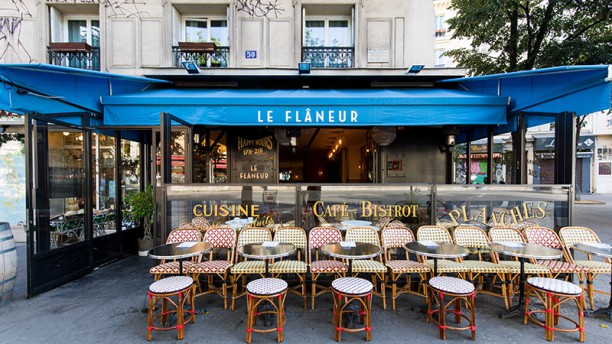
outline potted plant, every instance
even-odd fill
[[[144,232],[142,238],[138,239],[138,244],[139,256],[146,256],[148,251],[153,247],[153,241],[151,229],[153,218],[154,207],[153,198],[153,185],[148,185],[144,191],[135,193],[127,196],[125,201],[128,207],[127,211],[131,218],[134,220],[142,219],[142,225]]]

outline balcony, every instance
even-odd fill
[[[49,44],[48,49],[49,63],[55,65],[83,69],[100,71],[100,51],[99,47],[93,47],[84,42],[54,42]]]
[[[302,47],[302,62],[308,62],[311,64],[311,68],[326,68],[330,69],[341,68],[354,68],[354,47]]]
[[[174,63],[175,67],[180,68],[182,67],[181,63],[185,61],[193,61],[197,64],[199,68],[227,68],[230,48],[227,46],[217,46],[213,43],[205,42],[179,42],[177,46],[172,47],[174,58]]]

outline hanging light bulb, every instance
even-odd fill
[[[396,136],[396,127],[374,127],[372,130],[372,137],[375,143],[381,146],[386,146],[392,143]]]

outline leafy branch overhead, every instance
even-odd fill
[[[449,28],[453,33],[453,39],[466,39],[470,41],[470,47],[450,50],[445,54],[456,60],[459,66],[468,68],[471,74],[477,75],[524,70],[562,65],[607,64],[612,63],[612,0],[453,0],[450,8],[456,11],[456,16],[448,20]]]
[[[236,0],[237,10],[244,12],[253,17],[267,17],[269,13],[273,13],[277,18],[279,14],[284,11],[284,8],[280,7],[277,0]]]

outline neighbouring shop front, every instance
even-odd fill
[[[97,267],[136,251],[136,240],[141,234],[139,220],[127,217],[124,197],[151,184],[156,185],[155,240],[163,242],[168,231],[198,216],[222,225],[239,217],[264,226],[291,222],[308,229],[323,222],[336,223],[348,220],[376,222],[389,216],[415,228],[423,224],[443,223],[452,227],[466,222],[486,226],[533,220],[552,228],[572,224],[573,166],[556,158],[554,185],[526,185],[524,142],[526,127],[554,120],[562,144],[554,146],[557,156],[573,157],[574,117],[610,107],[610,84],[607,66],[565,67],[476,78],[449,79],[443,76],[410,76],[410,84],[403,73],[392,76],[286,76],[282,78],[215,76],[170,76],[159,79],[130,77],[43,65],[3,65],[0,72],[5,88],[0,98],[1,108],[26,115],[26,131],[28,227],[28,294],[35,295],[92,271]],[[478,178],[487,177],[487,184],[456,185],[456,144],[465,144],[465,166],[479,165]],[[494,135],[512,133],[512,153],[502,157],[495,144]],[[499,182],[497,164],[508,185],[490,185]],[[574,101],[588,96],[593,102]],[[474,142],[485,139],[486,147]]]

